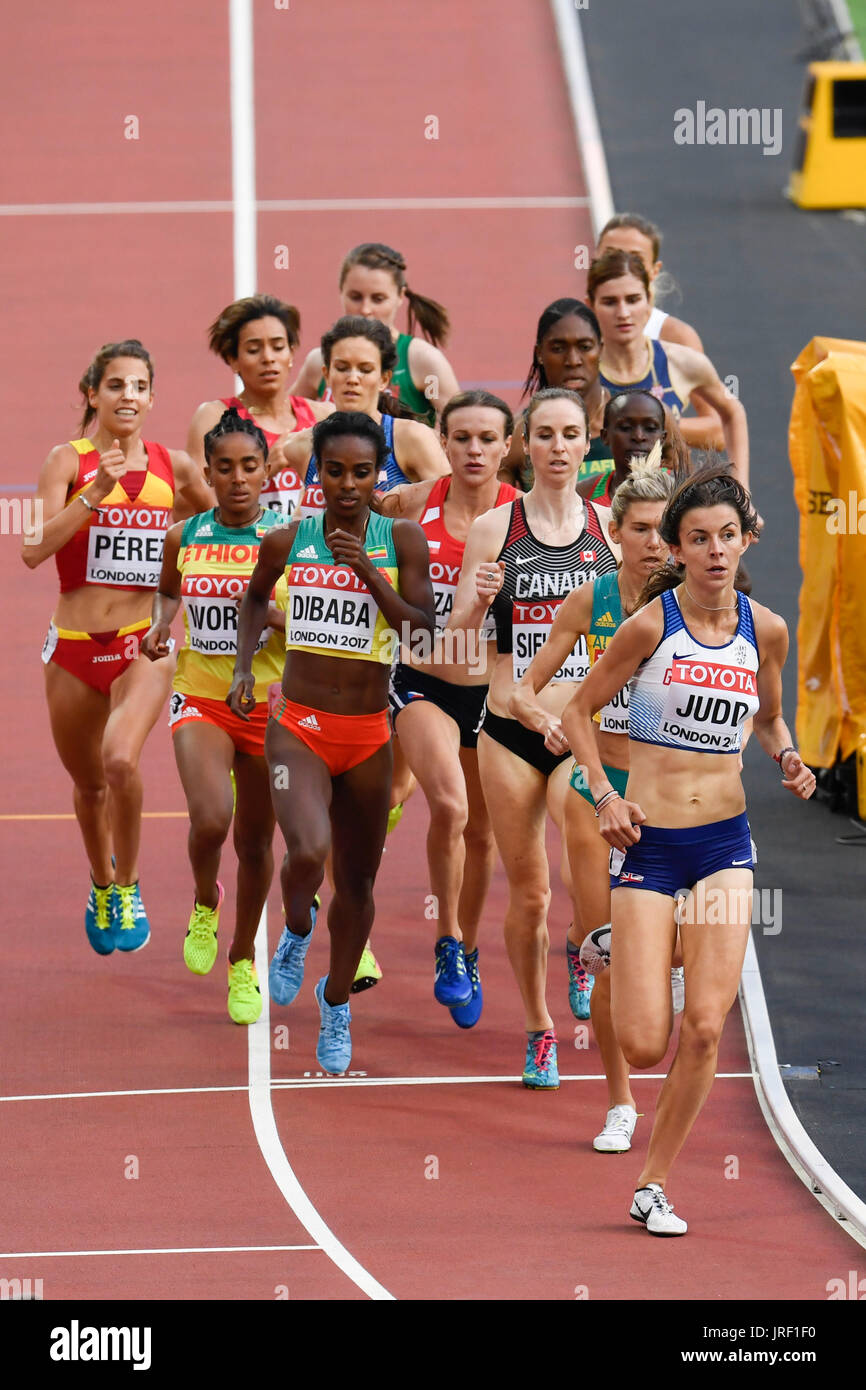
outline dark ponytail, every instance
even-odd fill
[[[679,478],[674,492],[664,511],[659,527],[659,534],[668,546],[679,544],[682,518],[690,510],[721,505],[730,505],[737,513],[742,533],[758,534],[757,515],[748,492],[733,475],[728,464],[720,464],[717,456],[689,476]],[[668,562],[651,573],[640,595],[638,607],[644,606],[667,590],[676,587],[685,580],[685,566]],[[750,582],[746,573],[738,567],[736,588]]]
[[[80,426],[80,432],[83,437],[98,412],[90,405],[88,391],[98,389],[109,363],[114,359],[121,357],[133,358],[143,361],[147,367],[149,379],[152,388],[154,376],[153,364],[148,353],[139,340],[125,340],[106,344],[97,353],[81,378],[78,387],[84,403],[84,410]]]
[[[450,320],[446,309],[437,301],[409,289],[405,278],[406,262],[401,253],[383,243],[364,243],[352,249],[343,261],[340,272],[339,285],[341,290],[349,270],[357,264],[370,269],[387,271],[392,277],[398,289],[405,292],[408,308],[408,326],[410,335],[414,334],[415,326],[435,346],[442,346],[447,340],[450,329]]]

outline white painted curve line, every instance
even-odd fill
[[[0,1260],[100,1257],[121,1256],[181,1255],[186,1254],[284,1252],[319,1252],[321,1248],[316,1245],[263,1245],[259,1246],[216,1247],[150,1248],[60,1251],[10,1252],[0,1253]]]
[[[594,235],[597,240],[602,228],[615,212],[605,155],[594,101],[580,22],[572,0],[551,0],[553,14],[580,156],[583,165],[589,196]]]
[[[740,997],[746,1037],[755,1076],[755,1087],[760,1106],[776,1143],[794,1171],[845,1232],[866,1248],[866,1205],[835,1171],[811,1139],[795,1113],[781,1076],[753,936],[750,932],[740,986]]]
[[[373,199],[363,198],[272,200],[255,201],[253,188],[245,203],[248,216],[251,205],[254,212],[290,212],[299,213],[397,211],[547,210],[589,207],[591,200],[584,196],[513,196],[401,198],[396,197]],[[37,216],[179,214],[233,213],[237,206],[236,202],[225,200],[23,204],[0,204],[0,216],[13,217]]]
[[[232,169],[234,283],[235,299],[255,294],[257,281],[255,143],[253,42],[252,0],[229,0]]]
[[[329,1228],[309,1199],[293,1171],[281,1143],[272,1108],[270,1067],[271,1030],[267,984],[268,958],[266,912],[264,908],[257,932],[255,945],[257,970],[261,984],[263,1007],[260,1019],[248,1029],[249,1090],[250,1110],[259,1147],[275,1181],[292,1211],[313,1239],[345,1275],[373,1300],[393,1300],[394,1296],[379,1283],[345,1248]]]

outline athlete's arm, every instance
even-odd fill
[[[268,476],[271,477],[282,468],[292,467],[303,481],[313,451],[312,440],[312,429],[308,428],[302,431],[292,432],[283,435],[271,449],[268,458]]]
[[[562,726],[576,761],[585,769],[584,774],[595,803],[613,789],[604,772],[592,726],[592,716],[613,698],[635,673],[641,663],[655,650],[663,631],[661,603],[654,601],[624,622],[617,631],[605,651],[593,666],[562,713]],[[640,839],[639,823],[646,818],[638,806],[614,795],[599,813],[599,831],[614,848],[625,849]]]
[[[680,420],[680,430],[687,443],[693,447],[720,449],[724,448],[724,439],[720,417],[703,399],[696,399],[693,403],[696,416]],[[703,354],[704,350],[701,338],[693,327],[680,319],[668,315],[663,324],[659,336],[664,343],[672,343],[681,345]]]
[[[205,459],[203,439],[205,435],[216,425],[227,407],[220,401],[211,401],[201,404],[193,415],[188,431],[186,446],[186,452],[200,468],[204,467]]]
[[[689,395],[708,404],[720,416],[725,447],[732,465],[734,475],[748,490],[749,484],[749,451],[747,422],[745,408],[723,385],[711,361],[704,354],[674,345],[669,353],[669,360],[688,383]]]
[[[754,717],[754,734],[765,751],[773,758],[784,749],[793,749],[793,740],[782,713],[782,683],[781,674],[787,654],[789,638],[787,626],[782,618],[760,605],[752,604],[758,648],[762,655],[757,677],[757,691],[761,706]],[[783,787],[806,800],[815,791],[815,778],[811,771],[803,762],[798,752],[794,750],[786,753],[782,760]]]
[[[593,583],[585,583],[572,591],[559,607],[547,640],[532,660],[525,674],[515,685],[508,702],[509,713],[528,728],[547,737],[552,728],[558,732],[562,721],[543,708],[536,698],[538,693],[546,687],[571,653],[578,638],[588,633],[592,609]],[[561,752],[560,747],[550,751]]]
[[[142,640],[140,648],[142,654],[154,661],[169,655],[171,650],[168,644],[172,622],[177,613],[181,597],[181,576],[178,566],[179,551],[184,522],[179,522],[167,530],[164,544],[162,568],[158,588],[154,596],[151,627]]]
[[[436,480],[432,478],[418,483],[402,484],[379,496],[379,509],[382,514],[391,517],[419,521]]]
[[[505,564],[498,559],[506,536],[511,514],[511,506],[503,506],[484,513],[471,524],[466,543],[463,561],[447,630],[461,630],[476,631],[482,626],[487,610],[501,587]],[[495,570],[499,578],[487,579]]]
[[[79,456],[69,445],[63,444],[52,449],[41,469],[35,497],[35,516],[39,522],[23,537],[22,558],[29,568],[34,569],[61,549],[91,518],[93,513],[78,499],[66,506],[68,493],[77,476]],[[126,459],[116,439],[112,447],[101,455],[97,474],[80,495],[95,509],[104,500],[127,471]]]
[[[335,530],[329,535],[327,543],[337,564],[348,564],[364,582],[392,630],[398,633],[400,642],[409,645],[414,633],[423,632],[429,637],[434,629],[434,599],[429,574],[429,552],[426,537],[417,522],[401,520],[394,523],[392,534],[398,563],[400,593],[396,591],[383,573],[373,565],[360,539],[352,533]]]
[[[185,451],[169,450],[175,482],[175,497],[173,511],[173,520],[178,521],[210,509],[215,505],[215,495],[204,479],[202,468]]]
[[[277,527],[267,533],[261,541],[257,562],[241,604],[238,619],[237,652],[232,682],[225,701],[234,713],[246,719],[256,703],[253,695],[254,683],[251,664],[256,643],[268,621],[270,598],[276,584],[283,573],[299,523],[294,523],[286,527]]]
[[[312,400],[316,400],[320,382],[322,378],[322,369],[323,361],[321,349],[317,348],[309,352],[295,381],[289,388],[289,394],[306,397]]]
[[[413,337],[408,350],[408,361],[411,378],[417,390],[429,400],[439,415],[452,396],[456,395],[460,389],[456,376],[450,363],[441,350],[422,338]]]
[[[403,419],[394,419],[394,451],[398,464],[406,476],[417,482],[436,478],[451,472],[450,466],[434,431],[427,425]]]

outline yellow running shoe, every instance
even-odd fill
[[[233,767],[230,771],[230,778],[232,787],[233,803],[232,814],[235,814],[237,806],[237,786],[235,773]]]
[[[373,954],[368,940],[360,959],[354,980],[351,986],[351,992],[358,993],[373,987],[382,977],[382,970]]]
[[[389,811],[386,834],[390,834],[396,827],[399,823],[404,811],[404,803],[400,802]]]
[[[230,1018],[237,1024],[248,1025],[255,1023],[261,1014],[263,1005],[255,964],[252,960],[243,959],[233,964],[228,961],[228,1010]]]
[[[218,901],[216,908],[210,909],[195,902],[189,921],[188,930],[184,941],[183,954],[185,963],[190,971],[198,975],[206,975],[213,968],[218,952],[217,935],[219,915],[224,897],[224,890],[222,884],[217,881]]]

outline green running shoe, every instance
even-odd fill
[[[260,1017],[263,1005],[255,964],[252,960],[243,959],[233,964],[228,961],[228,1013],[233,1022],[242,1025],[252,1025]]]
[[[217,881],[218,902],[215,908],[208,908],[195,901],[183,947],[184,961],[190,971],[198,975],[206,975],[213,968],[218,952],[217,934],[219,916],[224,896],[224,887]]]

